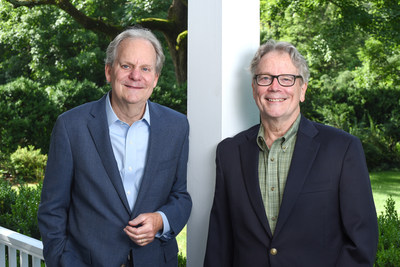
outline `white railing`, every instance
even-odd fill
[[[43,258],[43,246],[41,241],[21,234],[0,226],[0,267],[6,267],[6,263],[8,260],[8,267],[28,267],[31,260],[31,267],[40,267],[44,261]],[[8,256],[6,262],[6,247],[8,250]],[[19,256],[19,265],[18,262],[18,254]]]

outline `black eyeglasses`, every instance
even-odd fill
[[[275,77],[277,79],[279,84],[284,87],[290,87],[294,85],[297,77],[303,79],[303,77],[299,75],[286,74],[282,74],[275,76],[276,75],[262,74],[258,74],[254,76],[255,82],[256,80],[257,85],[262,86],[268,86],[272,84]]]

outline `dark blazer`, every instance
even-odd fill
[[[300,123],[295,147],[274,235],[271,234],[259,186],[258,173],[258,161],[259,149],[256,142],[259,124],[231,138],[226,139],[218,145],[216,159],[217,170],[215,196],[210,217],[209,233],[204,266],[214,266],[218,267],[233,266],[243,267],[247,266],[306,267],[320,267],[339,266],[343,267],[372,266],[374,262],[378,239],[377,219],[370,184],[369,176],[361,143],[356,137],[337,129],[312,122],[302,117]]]
[[[169,221],[171,229],[174,235],[178,234],[186,223],[190,214],[192,202],[187,190],[186,181],[189,126],[185,115],[149,101],[149,109],[151,121],[148,154],[143,178],[138,197],[133,212],[129,207],[111,144],[106,116],[105,96],[100,100],[82,105],[59,116],[53,130],[38,216],[39,226],[44,245],[44,256],[48,267],[119,266],[126,261],[129,251],[132,250],[135,267],[146,266],[177,266],[177,257],[178,249],[175,237],[167,241],[156,238],[153,242],[144,247],[140,247],[130,240],[123,230],[130,220],[142,213],[160,211],[164,212]]]

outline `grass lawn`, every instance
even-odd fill
[[[400,171],[385,171],[381,172],[370,172],[371,183],[375,204],[378,216],[386,210],[384,208],[387,198],[391,195],[394,200],[396,204],[396,209],[400,214]]]

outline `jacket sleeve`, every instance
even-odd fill
[[[168,222],[170,226],[170,232],[163,235],[160,239],[165,241],[170,239],[176,236],[183,228],[186,224],[189,218],[191,210],[192,204],[191,198],[187,190],[187,168],[189,144],[189,127],[186,119],[184,130],[182,146],[180,147],[178,155],[179,155],[178,162],[176,169],[174,181],[170,192],[166,204],[160,207],[159,211],[163,212],[167,218]]]
[[[204,265],[206,267],[232,266],[233,252],[233,245],[231,221],[229,211],[228,201],[222,163],[220,157],[220,150],[218,146],[217,150],[216,163],[216,179],[215,192],[213,204],[211,211],[210,217],[208,237],[205,256]]]
[[[66,229],[68,218],[68,211],[70,200],[70,195],[73,172],[73,167],[72,154],[66,128],[62,119],[58,118],[53,130],[43,186],[38,213],[38,222],[44,247],[44,257],[48,267],[59,266],[60,259],[66,243],[67,235]]]
[[[347,241],[343,247],[338,259],[337,266],[373,266],[377,249],[378,239],[378,232],[377,217],[371,189],[369,174],[367,169],[365,157],[361,143],[356,137],[350,144],[344,157],[341,176],[339,197],[340,199],[340,208],[342,223]]]

